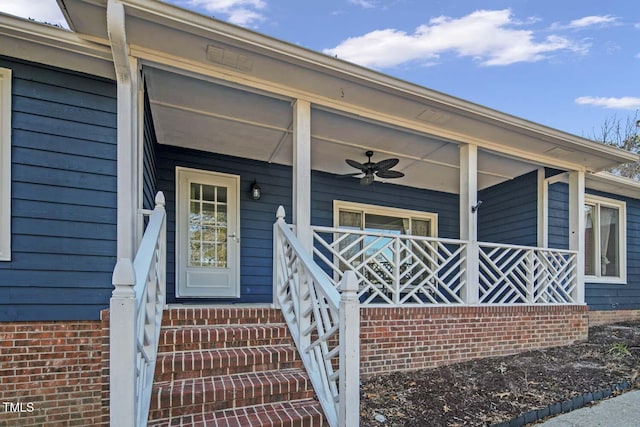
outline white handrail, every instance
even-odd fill
[[[345,273],[339,287],[341,294],[323,270],[317,266],[284,219],[284,208],[280,206],[277,213],[277,220],[274,225],[274,284],[275,302],[281,308],[326,418],[332,427],[358,427],[359,421],[359,304],[357,294],[357,281],[353,272]],[[351,410],[347,411],[347,401]]]
[[[133,261],[127,258],[119,259],[114,270],[112,282],[115,287],[110,303],[110,426],[145,426],[147,423],[160,330],[166,295],[166,224],[165,199],[162,192],[158,192],[155,199],[156,205],[150,218],[139,248]]]

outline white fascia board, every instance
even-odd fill
[[[68,30],[0,13],[0,54],[21,59],[85,73],[111,79],[115,78],[111,53],[107,40],[102,44],[85,40],[74,33]]]

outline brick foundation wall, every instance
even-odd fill
[[[457,307],[373,308],[361,308],[361,373],[363,377],[391,372],[435,367],[483,357],[506,355],[528,350],[564,345],[588,339],[588,318],[586,306],[569,305],[565,306],[489,306]]]
[[[0,426],[81,426],[96,425],[102,423],[102,379],[101,375],[102,359],[101,349],[102,331],[100,321],[13,322],[0,323]]]
[[[588,315],[589,321],[589,326],[593,326],[605,324],[609,324],[628,321],[640,320],[640,310],[598,310],[596,311],[589,311]]]

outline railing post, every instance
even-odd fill
[[[110,302],[110,426],[131,427],[135,426],[136,412],[136,369],[135,364],[136,360],[135,311],[136,300],[134,288],[135,282],[135,276],[132,261],[126,258],[118,259],[112,278],[112,282],[115,287]]]
[[[534,281],[535,279],[535,271],[536,266],[535,259],[535,250],[530,248],[527,252],[526,260],[528,273],[527,276],[527,302],[532,304],[535,303],[535,295],[534,297],[535,285]]]
[[[402,257],[400,251],[400,238],[395,236],[394,241],[394,257],[393,280],[393,287],[394,291],[393,300],[394,304],[399,304],[400,298],[400,279],[401,271],[400,266]]]
[[[466,262],[463,264],[465,269],[465,275],[464,275],[466,283],[463,289],[463,300],[465,304],[479,304],[479,283],[480,279],[479,274],[480,262],[480,250],[478,240],[468,240],[466,248]]]
[[[281,204],[276,211],[276,221],[273,227],[273,254],[272,259],[273,265],[273,269],[272,273],[273,277],[273,284],[272,288],[273,294],[273,308],[280,308],[278,293],[281,277],[280,278],[279,262],[281,255],[281,246],[282,244],[278,228],[280,224],[285,224],[285,209]]]
[[[339,395],[338,418],[340,427],[355,427],[359,426],[360,388],[360,318],[358,294],[358,283],[355,273],[350,270],[345,272],[340,284],[341,294],[339,311],[340,315],[339,334],[340,343],[339,374]]]

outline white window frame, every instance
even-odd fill
[[[0,261],[11,261],[11,99],[12,93],[11,89],[12,73],[11,69],[0,68]]]
[[[390,207],[352,202],[334,200],[333,207],[333,219],[335,228],[339,228],[339,214],[340,210],[359,211],[365,214],[371,214],[380,215],[403,218],[412,218],[430,221],[430,237],[437,237],[438,224],[437,223],[438,217],[437,213],[412,210]]]
[[[620,275],[616,277],[612,277],[593,275],[585,275],[585,281],[591,283],[604,283],[627,284],[627,254],[626,231],[626,202],[595,195],[585,194],[585,205],[594,205],[599,212],[600,206],[609,207],[617,209],[619,216],[618,221],[619,225],[618,230],[619,258],[619,267]],[[594,232],[595,240],[596,259],[598,259],[600,254],[600,235],[598,226],[598,232]],[[600,214],[598,213],[595,217],[596,222],[599,221]],[[586,257],[586,252],[582,255]]]

